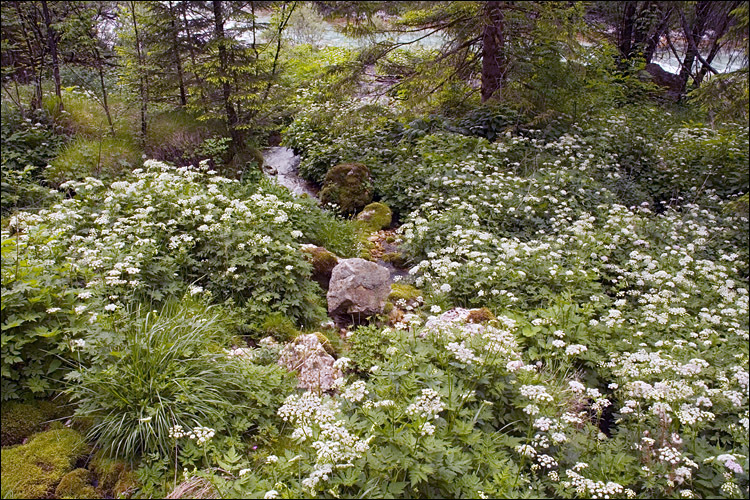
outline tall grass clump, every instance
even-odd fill
[[[47,181],[54,185],[59,185],[70,180],[81,180],[90,176],[101,178],[115,179],[123,176],[142,161],[141,156],[141,151],[134,139],[123,137],[109,137],[97,139],[89,139],[81,137],[64,147],[61,152],[50,164],[44,173]]]
[[[106,347],[110,354],[101,362],[72,373],[74,381],[67,391],[78,405],[76,416],[95,418],[87,436],[111,454],[133,459],[147,453],[157,453],[168,457],[175,444],[169,431],[177,426],[187,429],[203,426],[221,431],[233,432],[232,415],[241,414],[250,419],[258,413],[253,403],[259,395],[254,384],[246,379],[247,373],[240,361],[231,357],[220,347],[228,341],[231,331],[219,310],[189,300],[169,303],[159,311],[133,310],[135,319],[127,326],[121,341]],[[283,377],[279,375],[275,384],[260,377],[255,379],[273,389]]]

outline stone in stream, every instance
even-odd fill
[[[390,285],[390,273],[384,268],[373,262],[358,258],[340,260],[338,265],[334,268],[331,276],[327,298],[329,316],[339,323],[351,322],[360,323],[370,316],[382,313],[388,296],[391,290]]]
[[[335,359],[325,349],[318,336],[314,333],[299,336],[292,342],[286,345],[281,352],[278,363],[290,371],[297,371],[298,387],[310,390],[329,390],[339,386],[343,376],[341,370],[334,366]]]

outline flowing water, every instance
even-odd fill
[[[301,178],[298,169],[301,160],[299,156],[295,155],[291,148],[278,146],[268,148],[264,151],[263,155],[266,167],[268,167],[263,169],[265,174],[275,179],[277,183],[287,188],[293,193],[298,196],[307,195],[316,200],[318,191],[315,185]]]

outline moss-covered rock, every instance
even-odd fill
[[[0,435],[0,444],[4,447],[22,443],[24,439],[36,432],[43,430],[45,422],[62,417],[62,412],[59,406],[53,402],[45,400],[38,400],[31,403],[11,402],[3,403],[0,413],[1,430]]]
[[[391,291],[388,297],[388,300],[395,303],[399,300],[403,300],[407,302],[417,301],[418,297],[422,297],[422,292],[418,289],[408,284],[394,283],[391,286]]]
[[[373,202],[364,207],[364,209],[356,216],[356,220],[363,223],[372,231],[377,231],[390,227],[392,220],[392,210],[386,205],[379,202]]]
[[[328,337],[324,334],[316,331],[314,333],[320,342],[325,351],[332,356],[336,357],[337,355],[335,348]]]
[[[469,323],[485,323],[492,320],[496,319],[495,315],[491,311],[485,307],[477,309],[471,309],[468,314],[466,320]]]
[[[363,163],[345,163],[334,166],[328,172],[319,195],[321,200],[325,204],[336,205],[341,213],[345,215],[352,215],[360,210],[372,201],[373,191],[369,170]]]
[[[44,418],[40,409],[35,406],[29,404],[14,402],[9,402],[2,405],[1,428],[1,443],[3,447],[19,444],[26,438],[32,434],[41,430]]]
[[[305,245],[300,248],[306,259],[312,264],[313,268],[312,278],[324,289],[328,289],[331,275],[333,269],[338,263],[338,257],[327,249],[313,245]]]
[[[28,443],[4,449],[1,458],[2,498],[45,498],[51,496],[64,476],[73,469],[78,459],[87,453],[88,447],[82,435],[73,429],[64,428],[46,431],[35,435]]]
[[[407,256],[400,252],[387,252],[380,257],[385,262],[392,264],[394,267],[402,269],[406,267],[407,260]]]
[[[95,474],[98,480],[97,493],[103,497],[110,498],[120,498],[132,494],[139,485],[134,471],[124,460],[111,458],[103,451],[99,450],[94,455],[89,465],[90,470]]]
[[[55,490],[55,497],[63,499],[74,499],[97,498],[103,498],[96,490],[93,485],[93,474],[88,469],[78,468],[68,473],[63,477]]]
[[[726,204],[724,208],[724,213],[734,214],[746,217],[750,216],[750,193],[747,193],[742,196]]]

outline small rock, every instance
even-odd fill
[[[340,369],[334,367],[334,358],[326,352],[317,335],[313,333],[299,336],[282,350],[278,363],[290,371],[297,371],[298,387],[310,390],[329,390],[339,386],[343,376]]]
[[[342,322],[354,320],[359,321],[383,312],[386,300],[390,292],[390,275],[388,271],[375,263],[362,259],[341,259],[332,272],[327,297],[329,315],[335,320]]]

